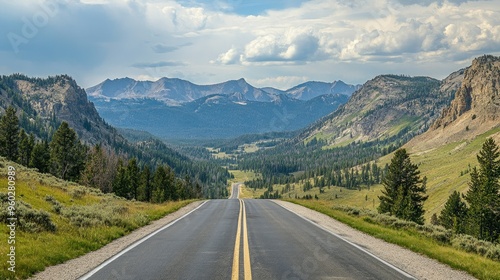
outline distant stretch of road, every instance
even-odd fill
[[[367,253],[363,250],[318,227],[314,223],[303,218],[268,200],[237,199],[239,185],[233,185],[232,199],[208,201],[187,215],[147,238],[140,241],[86,275],[82,279],[229,279],[312,279],[413,279],[409,275]]]
[[[234,183],[233,185],[232,183],[231,192],[231,197],[230,195],[229,199],[235,199],[239,198],[239,194],[240,186],[243,184],[239,183]]]

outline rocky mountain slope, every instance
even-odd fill
[[[453,90],[456,86],[455,79],[451,78],[446,83],[427,77],[413,77],[390,75],[381,75],[365,83],[358,91],[354,93],[349,101],[335,112],[326,117],[305,131],[301,137],[307,141],[314,138],[324,140],[330,145],[345,145],[355,141],[362,141],[383,140],[391,138],[398,140],[408,140],[414,135],[424,132],[438,116],[442,109],[449,103],[453,96]],[[460,75],[458,72],[453,75]]]
[[[463,71],[463,78],[453,100],[449,106],[444,109],[441,115],[434,123],[426,133],[421,135],[406,145],[417,151],[433,148],[443,144],[465,140],[469,140],[492,129],[500,126],[500,57],[486,55],[473,60],[472,65]]]
[[[76,82],[70,77],[65,75],[50,77],[46,79],[32,78],[18,74],[8,76],[4,76],[0,77],[0,97],[1,103],[0,110],[4,110],[7,106],[12,105],[17,109],[21,124],[28,132],[32,132],[41,137],[49,138],[61,122],[65,121],[74,129],[82,140],[91,144],[99,143],[124,142],[125,140],[117,134],[116,130],[106,123],[99,115],[93,104],[88,101],[85,90],[78,86]]]

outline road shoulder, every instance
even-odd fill
[[[101,248],[77,258],[55,266],[48,267],[43,271],[38,273],[29,279],[36,280],[51,280],[55,279],[64,280],[70,280],[77,279],[137,241],[145,237],[166,225],[172,222],[193,210],[197,207],[201,205],[204,201],[195,201],[182,208],[177,211],[157,220],[152,222],[148,225],[137,229],[127,235],[115,240]]]
[[[311,221],[321,227],[340,236],[350,242],[356,244],[377,257],[420,279],[459,279],[464,280],[477,279],[464,272],[456,270],[449,267],[434,260],[411,251],[368,235],[350,227],[328,216],[305,207],[284,201],[275,200],[273,201],[290,211]]]

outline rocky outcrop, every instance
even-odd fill
[[[77,83],[70,77],[66,75],[61,75],[44,79],[38,78],[30,78],[26,76],[18,74],[9,76],[2,76],[3,92],[9,91],[11,94],[5,94],[5,106],[10,104],[15,106],[21,119],[30,122],[29,127],[36,128],[31,132],[40,131],[46,131],[49,137],[58,127],[53,127],[64,121],[68,123],[72,129],[74,129],[82,140],[91,144],[101,143],[104,145],[109,144],[113,141],[121,142],[125,141],[122,137],[117,134],[116,130],[107,124],[99,115],[93,103],[88,100],[85,90],[77,85]]]
[[[499,92],[500,80],[500,57],[496,57],[488,55],[474,59],[471,66],[465,70],[464,77],[461,85],[455,95],[455,98],[447,109],[444,110],[442,116],[433,124],[432,129],[444,128],[452,123],[469,111],[473,114],[473,118],[483,122],[495,121],[500,119],[500,96]]]
[[[441,115],[434,123],[428,131],[421,135],[413,139],[405,145],[411,152],[421,152],[438,147],[441,145],[461,141],[470,141],[476,137],[500,126],[500,96],[499,92],[500,80],[500,57],[486,55],[473,60],[472,65],[464,70],[462,81],[456,92],[455,97],[449,106],[444,109]],[[493,133],[492,138],[499,133]]]

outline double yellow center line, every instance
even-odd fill
[[[245,205],[243,200],[239,199],[240,208],[239,211],[238,223],[234,250],[232,272],[232,280],[238,280],[239,278],[240,251],[241,239],[241,231],[243,228],[243,252],[244,274],[244,280],[251,280],[252,278],[250,257],[248,241],[248,235],[246,217]]]

